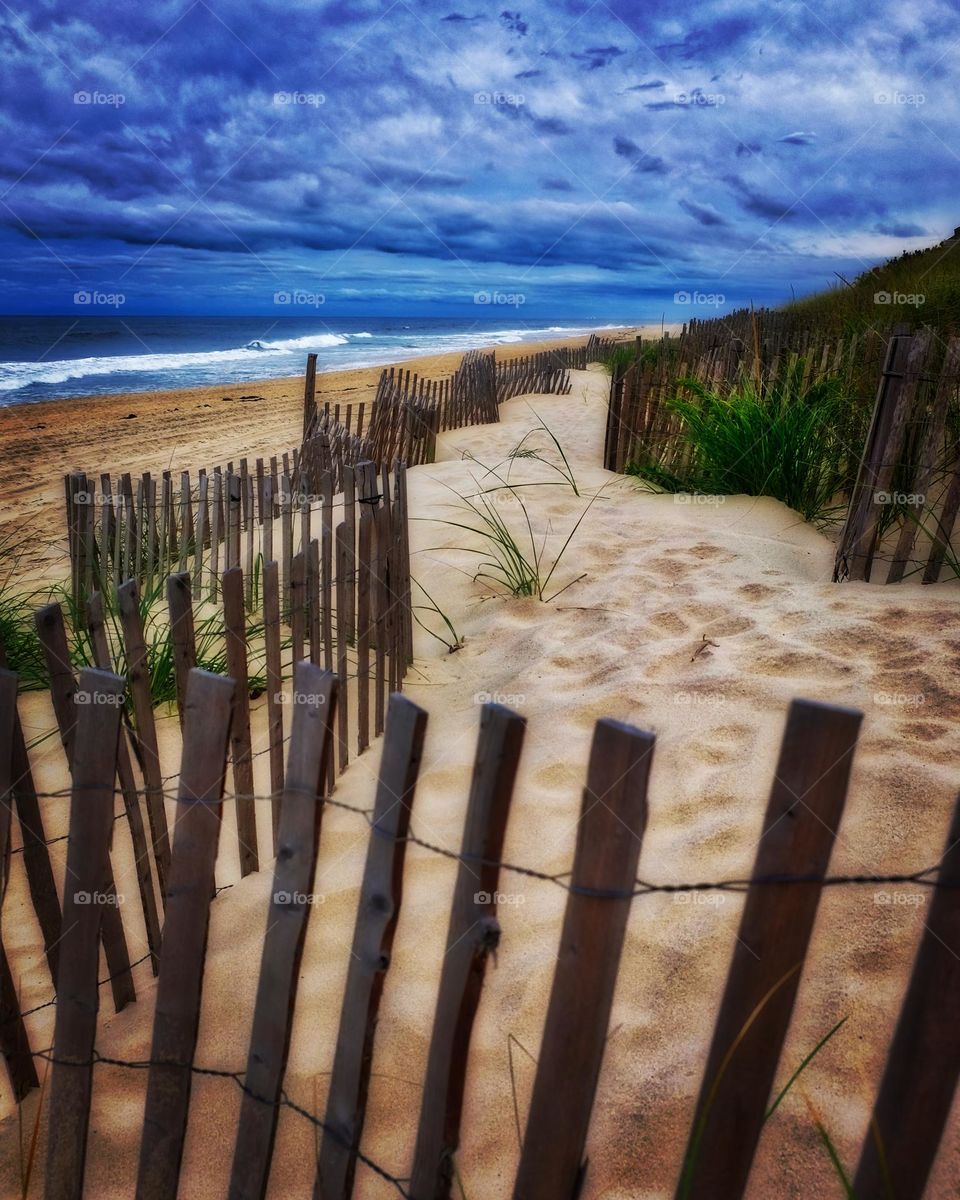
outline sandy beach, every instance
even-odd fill
[[[830,866],[834,872],[879,873],[917,870],[938,861],[954,801],[960,734],[953,716],[960,669],[954,589],[830,583],[834,545],[776,500],[732,496],[693,506],[601,469],[607,378],[595,369],[575,373],[571,396],[519,397],[502,406],[500,423],[443,433],[436,463],[410,471],[412,569],[453,623],[464,644],[455,654],[420,629],[408,695],[431,714],[412,827],[420,837],[450,849],[459,844],[481,701],[493,696],[529,718],[503,858],[552,874],[569,868],[592,729],[600,716],[622,719],[658,735],[640,876],[660,883],[742,877],[750,871],[789,701],[798,696],[861,708],[865,715],[847,806]],[[657,894],[634,900],[590,1134],[584,1200],[665,1200],[673,1193],[742,904],[738,895],[705,893],[696,901]],[[840,1187],[810,1114],[819,1115],[848,1171],[854,1168],[928,899],[920,889],[839,888],[825,892],[776,1086],[839,1019],[848,1019],[765,1129],[749,1187],[751,1199],[833,1197]],[[472,1044],[458,1173],[467,1200],[507,1200],[519,1152],[514,1108],[525,1119],[564,907],[562,889],[505,871],[501,876],[503,935],[495,967],[488,971]],[[216,457],[269,453],[296,436],[300,414],[298,380],[249,387],[268,399],[228,409],[242,423],[227,429],[214,396],[167,395],[158,410],[128,397],[96,400],[97,421],[48,404],[31,412],[50,438],[48,490],[18,492],[4,471],[4,500],[22,505],[19,520],[41,520],[58,493],[60,464],[156,467],[161,432],[170,462],[188,467]],[[456,864],[415,844],[409,848],[403,907],[381,1011],[364,1151],[397,1176],[408,1174]],[[499,597],[472,579],[476,559],[456,549],[457,493],[471,495],[542,418],[566,450],[580,495],[567,485],[528,489],[528,504],[551,557],[595,496],[555,576],[558,588],[584,575],[552,603]],[[367,835],[365,822],[335,807],[325,814],[315,890],[324,897],[311,916],[285,1089],[293,1101],[322,1116]],[[244,1065],[270,881],[269,869],[237,881],[233,814],[227,806],[217,882],[233,884],[213,905],[197,1063],[239,1071]],[[86,1194],[116,1200],[133,1193],[146,1073],[99,1065],[95,1073]],[[232,1082],[198,1077],[194,1083],[181,1196],[222,1197],[241,1094]],[[269,1195],[277,1200],[311,1194],[316,1129],[289,1110],[282,1112]],[[149,1052],[154,982],[145,964],[136,969],[139,1001],[117,1016],[101,990],[100,1052],[140,1060]],[[27,1009],[51,994],[21,880],[16,876],[3,913]],[[954,1112],[926,1196],[948,1200],[960,1175],[960,1125]],[[370,804],[380,743],[341,777],[336,799],[363,806]],[[0,1127],[0,1194],[17,1194],[17,1119],[9,1114]],[[37,786],[50,791],[66,779],[58,746],[38,755]],[[362,1200],[387,1200],[396,1190],[361,1166],[356,1194]],[[33,731],[53,725],[46,695],[25,697],[23,716]],[[557,474],[532,458],[511,465],[512,482],[556,481]],[[177,720],[160,721],[164,773],[176,772]],[[34,1045],[50,1044],[52,1008],[29,1018]],[[133,886],[124,840],[116,838],[118,888]],[[45,801],[49,835],[63,831],[66,805]],[[5,449],[27,444],[28,433],[8,431]],[[23,1108],[26,1129],[36,1113],[36,1093]],[[530,442],[557,462],[547,437]],[[265,758],[259,758],[257,786],[265,789]],[[53,848],[55,869],[62,872],[62,844]],[[174,410],[185,431],[170,437]],[[133,958],[145,948],[131,936]]]
[[[76,469],[90,475],[153,472],[190,470],[281,454],[297,445],[301,433],[304,379],[299,376],[205,387],[144,393],[121,393],[0,407],[0,537],[25,546],[16,574],[21,582],[52,582],[66,574],[62,476]],[[371,405],[382,366],[318,373],[317,402]],[[463,355],[459,352],[404,360],[401,367],[429,378],[443,378],[456,369]],[[497,360],[505,361],[557,345],[581,345],[585,337],[496,346]],[[659,336],[659,325],[618,330],[618,337]]]

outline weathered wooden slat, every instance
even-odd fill
[[[500,932],[496,916],[499,865],[509,808],[525,729],[525,720],[500,704],[484,704],[481,715],[480,728],[430,1047],[410,1187],[412,1200],[438,1200],[449,1195],[454,1157],[459,1144],[461,1109],[471,1033],[483,983],[487,958],[497,947]]]
[[[369,745],[370,735],[370,646],[372,629],[371,624],[371,592],[373,543],[375,518],[370,505],[365,503],[360,506],[357,593],[357,705],[358,727],[358,753],[362,753]]]
[[[339,681],[338,732],[337,741],[337,768],[341,774],[346,768],[349,761],[348,696],[348,650],[349,628],[342,618],[348,606],[347,594],[353,586],[347,575],[349,558],[347,523],[343,522],[336,527],[336,591],[337,613],[337,666]]]
[[[305,934],[311,908],[323,805],[321,794],[328,754],[332,753],[332,730],[337,697],[336,677],[305,661],[295,667],[294,685],[295,703],[276,862],[245,1079],[245,1084],[229,1190],[230,1200],[259,1200],[265,1195],[272,1155],[282,1083],[285,1072]]]
[[[40,1085],[26,1030],[21,1014],[17,987],[3,946],[0,940],[0,1052],[5,1062],[15,1101],[20,1102],[34,1088]]]
[[[64,901],[64,928],[67,932],[61,947],[49,1103],[50,1114],[44,1194],[47,1200],[78,1200],[82,1197],[99,995],[98,976],[100,925],[105,903],[111,899],[108,847],[112,828],[114,779],[124,680],[109,673],[88,669],[81,673],[79,690],[92,701],[80,707],[73,765],[72,795]]]
[[[0,937],[0,1051],[5,1061],[14,1097],[19,1103],[33,1087],[38,1087],[38,1079],[20,1009],[17,988]],[[15,731],[17,727],[17,700],[18,676],[13,672],[0,668],[0,935],[2,935],[2,906],[7,884],[10,855],[10,839],[13,802],[13,764]]]
[[[179,720],[182,731],[184,722],[187,680],[190,672],[196,664],[196,646],[190,574],[184,571],[167,577],[167,596]]]
[[[280,621],[279,570],[276,562],[267,560],[264,564],[263,573],[264,603],[263,609],[267,698],[267,713],[271,792],[273,846],[276,853],[284,775],[283,752],[283,708]],[[267,512],[265,530],[269,525],[271,517]],[[266,482],[269,495],[269,478]]]
[[[60,604],[53,603],[38,609],[34,617],[51,682],[50,691],[55,716],[69,769],[73,774],[76,752],[76,739],[79,715],[84,708],[95,701],[95,697],[77,687],[70,660],[63,614]],[[136,998],[128,951],[113,879],[108,860],[107,888],[113,895],[113,901],[105,904],[101,928],[104,951],[111,978],[111,985],[116,1011],[120,1011]]]
[[[137,1188],[138,1200],[176,1200],[192,1080],[191,1066],[196,1046],[210,907],[215,885],[215,864],[219,837],[228,741],[235,681],[195,669],[190,672],[186,698],[187,721],[185,725],[173,853],[170,872],[160,976],[157,990]]]
[[[134,854],[136,872],[152,969],[155,976],[159,968],[159,955],[161,940],[160,925],[151,869],[149,847],[144,827],[135,776],[125,735],[122,731],[118,742],[117,763],[117,777],[124,803]],[[113,672],[113,663],[104,621],[103,595],[97,591],[88,602],[88,624],[94,655],[94,664],[99,670]]]
[[[606,1039],[623,941],[637,874],[637,864],[647,819],[647,785],[653,754],[654,736],[618,722],[604,719],[596,724],[581,817],[561,940],[513,1200],[576,1200],[586,1170],[583,1155]]]
[[[861,715],[853,710],[796,699],[791,705],[751,879],[756,881],[802,876],[808,884],[751,882],[712,1040],[677,1194],[683,1200],[735,1200],[743,1194],[760,1134],[783,1043],[791,1017],[833,843],[841,819]]]
[[[222,580],[227,666],[228,674],[237,684],[231,730],[231,752],[240,865],[242,877],[259,869],[259,864],[251,738],[245,613],[242,569],[234,567],[224,573]]]
[[[145,788],[145,798],[161,900],[165,906],[166,882],[170,859],[169,835],[163,796],[163,782],[154,717],[142,621],[140,615],[138,586],[136,580],[127,580],[118,591],[118,601],[125,648],[129,687],[132,700]]]
[[[24,863],[30,895],[44,941],[45,954],[54,988],[58,971],[58,950],[62,928],[60,904],[51,865],[48,847],[24,735],[19,716],[15,711],[12,750],[12,784],[15,809],[21,832]],[[0,668],[6,668],[7,662],[5,648],[0,643]]]
[[[921,1200],[950,1112],[960,1072],[960,1026],[957,1021],[956,1002],[960,989],[960,800],[955,807],[937,880],[938,884],[924,918],[924,929],[854,1181],[854,1196],[863,1198],[892,1196],[899,1200]]]
[[[18,674],[0,667],[0,922],[2,922],[2,904],[6,891],[9,873],[13,803],[13,752],[17,715]]]
[[[336,1053],[332,1072],[314,1200],[348,1200],[352,1193],[357,1151],[363,1130],[378,1011],[402,898],[402,881],[406,842],[428,715],[401,695],[393,695],[390,701],[372,824],[341,1011]]]

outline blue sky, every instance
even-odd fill
[[[297,313],[298,296],[322,297],[327,314],[479,315],[478,295],[532,320],[541,315],[629,319],[713,315],[718,305],[775,303],[949,234],[960,221],[957,73],[960,35],[955,7],[935,1],[809,4],[711,0],[680,5],[550,0],[513,9],[421,1],[315,3],[308,0],[159,0],[149,5],[0,1],[3,94],[0,136],[0,308],[9,313],[76,312],[74,296],[123,297],[126,313]]]

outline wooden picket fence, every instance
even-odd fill
[[[525,728],[524,718],[497,703],[483,706],[460,852],[438,850],[459,861],[430,1041],[412,1165],[397,1173],[373,1161],[362,1150],[367,1090],[376,1054],[377,1016],[399,912],[409,829],[428,714],[397,693],[391,697],[326,1111],[322,1118],[297,1110],[322,1130],[314,1195],[319,1200],[347,1200],[358,1174],[369,1170],[410,1200],[437,1200],[451,1195],[472,1031],[488,960],[501,940],[495,905],[501,871],[532,871],[500,861]],[[875,882],[826,874],[841,820],[861,718],[855,711],[797,699],[791,706],[697,1102],[676,1200],[742,1197],[764,1123],[824,885]],[[632,898],[646,894],[733,886],[734,882],[655,886],[637,878],[655,736],[615,721],[601,719],[595,728],[571,873],[541,877],[567,889],[567,903],[513,1196],[515,1200],[574,1200],[583,1187],[588,1133]],[[189,1106],[227,761],[242,692],[232,680],[194,669],[187,674],[175,834],[167,868],[152,1043],[148,1071],[136,1195],[171,1200],[177,1195]],[[98,952],[114,939],[110,845],[116,780],[123,778],[121,702],[130,682],[98,666],[80,673],[68,747],[72,798],[53,1047],[51,1075],[44,1189],[47,1200],[80,1200],[86,1157],[99,1149],[88,1125],[97,1054]],[[236,1130],[228,1195],[263,1198],[269,1179],[284,1078],[341,698],[338,676],[303,660],[296,665],[294,713],[282,796],[277,806],[276,856],[246,1072],[201,1070],[240,1082],[244,1094]],[[920,1200],[942,1137],[960,1070],[960,1028],[955,1019],[960,967],[960,801],[934,882],[927,871],[899,878],[936,884],[853,1185],[855,1197]],[[0,673],[0,785],[22,824],[15,675]],[[10,1015],[10,989],[5,986],[0,1039],[18,1097],[38,1085],[24,1020]],[[642,1190],[644,1164],[637,1162],[635,1183]],[[0,832],[9,845],[9,820]]]
[[[646,346],[639,344],[633,362],[616,361],[611,377],[604,451],[604,467],[620,473],[634,465],[682,476],[689,452],[682,421],[669,404],[691,380],[721,391],[748,381],[761,392],[770,392],[785,380],[794,379],[800,392],[822,379],[840,379],[847,401],[843,427],[830,431],[846,460],[844,473],[853,481],[849,496],[840,497],[848,507],[836,554],[834,580],[876,580],[876,563],[886,563],[885,583],[919,576],[925,584],[960,575],[960,550],[952,543],[960,504],[960,339],[942,340],[932,328],[873,330],[829,341],[803,324],[795,330],[787,320],[773,320],[773,332],[763,330],[761,313],[735,320],[694,324],[692,333]],[[861,457],[863,421],[872,404],[872,417]]]
[[[687,451],[681,418],[672,411],[669,401],[683,392],[687,379],[721,392],[746,379],[760,391],[768,393],[791,379],[800,391],[825,378],[841,379],[850,400],[851,429],[857,408],[869,405],[885,342],[875,330],[830,340],[802,327],[793,339],[778,325],[775,333],[764,333],[759,314],[753,314],[753,337],[746,341],[735,324],[734,330],[715,329],[707,339],[703,326],[695,326],[692,337],[685,332],[679,339],[666,336],[658,342],[638,343],[633,362],[615,361],[611,379],[604,449],[604,467],[621,473],[633,463],[677,473],[685,466]],[[856,446],[860,439],[853,435],[849,440]]]
[[[879,577],[878,564],[888,564],[883,581],[891,584],[918,573],[925,584],[960,575],[960,548],[952,544],[960,501],[960,338],[953,337],[944,345],[930,328],[922,328],[912,333],[901,332],[890,337],[863,455],[838,546],[834,579],[870,580]]]
[[[339,495],[350,508],[357,465],[370,461],[381,471],[435,461],[436,436],[442,431],[499,420],[499,403],[525,392],[566,394],[570,388],[568,370],[599,358],[609,343],[595,337],[581,347],[566,347],[497,363],[492,351],[468,351],[457,370],[447,379],[429,380],[399,368],[384,369],[372,402],[317,402],[316,354],[309,354],[305,379],[302,445],[278,455],[190,471],[112,475],[75,472],[64,477],[72,594],[80,611],[94,590],[115,592],[122,581],[134,578],[149,592],[171,572],[191,572],[194,596],[216,598],[220,574],[226,566],[244,566],[248,610],[256,605],[255,564],[272,560],[277,543],[285,600],[289,599],[289,571],[296,541],[294,527],[305,506],[322,505],[326,511]]]

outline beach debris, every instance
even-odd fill
[[[718,644],[710,639],[705,633],[702,638],[702,642],[697,647],[692,656],[690,662],[694,661],[701,655],[705,653],[709,654],[709,648],[718,648]]]
[[[136,413],[130,413],[125,417],[121,419],[127,420],[136,418],[138,414]]]
[[[240,401],[245,402],[253,402],[265,400],[265,397],[261,395],[245,395],[239,397]]]

